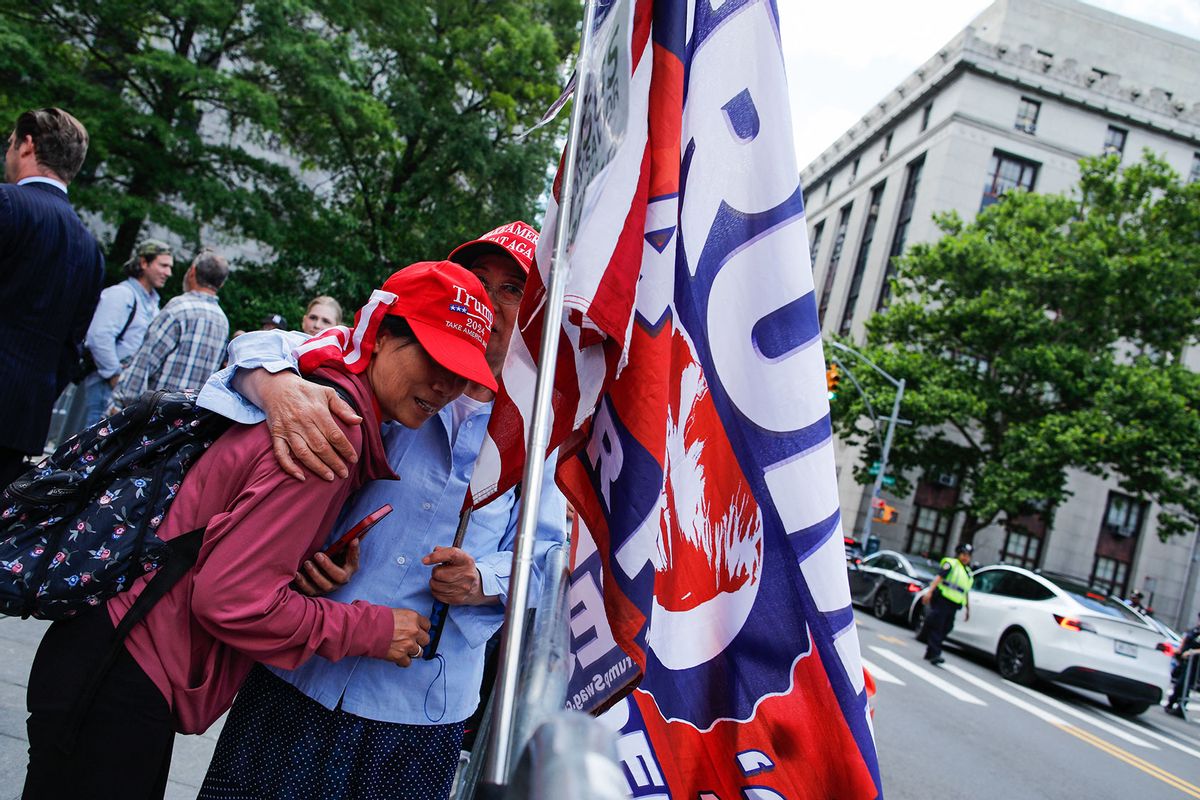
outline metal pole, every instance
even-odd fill
[[[1190,696],[1195,685],[1197,674],[1197,663],[1200,662],[1200,656],[1195,655],[1190,658],[1186,659],[1182,687],[1178,699],[1178,706],[1182,717],[1186,722],[1188,719],[1188,708]]]
[[[874,512],[874,500],[879,496],[886,473],[889,454],[899,413],[900,406],[905,386],[905,379],[901,378],[897,383],[897,388],[880,459],[880,467],[872,488],[872,505],[869,511],[863,530],[862,545],[865,549],[871,532]]]
[[[563,311],[567,265],[566,258],[569,212],[573,199],[577,144],[581,127],[582,105],[578,87],[571,115],[560,203],[557,212],[553,257],[550,265],[532,415],[528,433],[521,508],[514,545],[508,600],[501,643],[492,726],[493,735],[484,768],[483,783],[498,786],[508,784],[521,646],[523,638],[532,556],[548,442],[553,384]],[[580,44],[580,62],[587,56],[595,15],[595,1],[587,0]]]
[[[1175,627],[1180,630],[1184,630],[1189,627],[1188,622],[1192,619],[1195,612],[1191,606],[1192,600],[1195,596],[1197,572],[1200,567],[1200,527],[1193,534],[1193,540],[1188,567],[1184,583],[1184,589],[1177,618]]]
[[[565,708],[571,668],[569,586],[569,543],[564,547],[552,547],[546,557],[543,587],[528,639],[524,662],[518,685],[524,702],[515,711],[512,749],[519,754],[541,724]]]
[[[869,416],[871,417],[873,424],[873,428],[872,432],[882,451],[883,443],[878,430],[879,419],[871,402],[868,395],[856,378],[852,370],[835,357],[832,359],[850,380],[864,402]]]

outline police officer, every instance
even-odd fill
[[[1181,703],[1196,683],[1196,676],[1200,667],[1192,666],[1191,687],[1185,687],[1188,663],[1200,655],[1200,622],[1185,632],[1181,641],[1178,654],[1173,664],[1172,675],[1173,689],[1165,711],[1173,716],[1184,717],[1184,712]]]
[[[946,557],[941,560],[941,571],[935,578],[921,601],[929,608],[925,620],[923,632],[927,635],[927,647],[924,658],[935,665],[943,663],[944,659],[941,654],[943,641],[953,627],[958,608],[966,606],[965,620],[969,620],[969,591],[973,584],[973,574],[968,567],[974,547],[967,543],[960,543],[955,550],[955,558]]]

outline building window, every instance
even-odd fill
[[[812,200],[816,197],[820,190],[820,184],[815,184],[810,191],[804,191],[804,197],[806,204],[806,208],[808,202]]]
[[[882,150],[879,159],[882,162],[888,158],[893,143],[894,131],[889,131],[885,138]]]
[[[873,188],[870,195],[869,206],[850,284],[839,326],[839,335],[846,336],[850,332],[855,308],[861,287],[879,214],[885,183],[881,182]]]
[[[1000,558],[1003,562],[1030,569],[1036,569],[1039,565],[1042,549],[1049,527],[1049,521],[1052,517],[1051,506],[1047,501],[1039,504],[1027,513],[1011,518],[1005,526],[1006,535]]]
[[[850,183],[853,183],[856,179],[858,174],[860,163],[860,158],[855,158],[852,165],[850,176]]]
[[[933,104],[930,103],[925,105],[923,109],[920,127],[920,132],[927,131],[930,120]]]
[[[1194,153],[1191,169],[1188,180],[1188,183],[1192,183],[1200,181],[1200,153]]]
[[[1016,530],[1008,530],[1001,556],[1002,562],[1029,569],[1035,569],[1038,565],[1041,551],[1042,539],[1038,537]]]
[[[834,240],[826,273],[818,311],[819,325],[823,320],[828,304],[845,240],[852,204],[847,204],[840,211]]]
[[[1036,129],[1041,103],[1026,97],[1022,97],[1019,104],[1015,124],[1015,129],[1032,135],[1036,133]]]
[[[890,299],[891,281],[895,275],[895,259],[903,253],[909,228],[913,215],[915,201],[923,167],[924,157],[923,155],[908,165],[904,190],[901,200],[899,212],[884,272],[883,282],[875,310],[882,310]]]
[[[1129,575],[1129,563],[1102,556],[1097,556],[1094,563],[1089,583],[1095,589],[1108,595],[1116,595],[1122,597],[1127,595]]]
[[[986,177],[980,211],[997,202],[1004,192],[1016,188],[1032,191],[1035,185],[1039,164],[995,150],[991,160]]]
[[[816,225],[814,229],[810,246],[810,265],[815,264],[816,260],[818,254],[825,225],[825,221],[823,220]]]
[[[1128,588],[1129,573],[1136,551],[1137,542],[1147,510],[1147,504],[1133,497],[1110,490],[1095,549],[1095,559],[1091,577],[1092,585],[1108,593],[1124,596]]]
[[[948,539],[953,515],[949,511],[916,505],[906,549],[908,552],[920,554],[928,558],[939,559],[947,554]]]
[[[1136,537],[1140,532],[1147,504],[1132,497],[1116,492],[1110,492],[1102,528],[1103,531],[1113,536],[1123,538]]]
[[[1103,151],[1103,155],[1113,155],[1122,156],[1125,147],[1128,131],[1114,126],[1108,126],[1104,142]]]

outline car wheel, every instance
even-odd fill
[[[891,605],[886,584],[881,584],[876,591],[873,603],[873,612],[875,617],[881,620],[887,620],[892,614]]]
[[[997,661],[1000,674],[1006,679],[1025,686],[1032,686],[1036,680],[1031,643],[1025,633],[1017,629],[1006,633],[1001,639],[997,653]]]
[[[927,612],[927,608],[920,598],[918,598],[913,609],[911,616],[911,622],[912,628],[916,631],[921,632],[923,628]]]
[[[1149,709],[1150,703],[1128,699],[1111,695],[1106,696],[1113,709],[1119,713],[1130,716],[1137,716]]]

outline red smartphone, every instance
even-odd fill
[[[375,524],[392,512],[393,508],[390,504],[385,504],[369,514],[352,527],[341,537],[322,551],[328,557],[332,559],[339,557],[352,541],[363,538]]]

